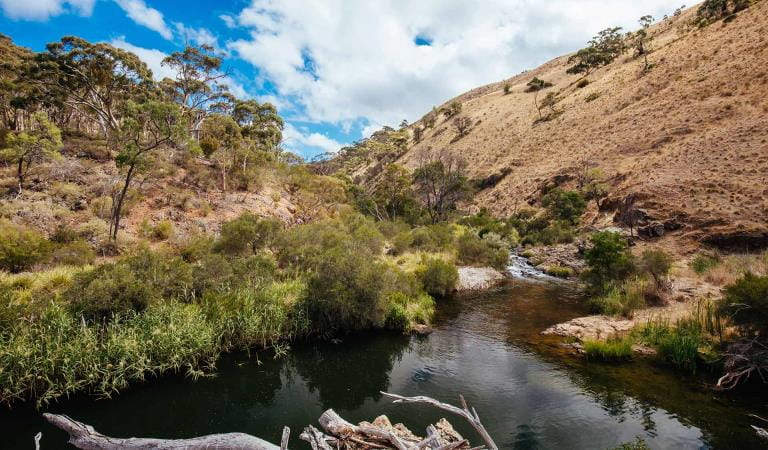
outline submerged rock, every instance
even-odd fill
[[[458,292],[487,289],[496,285],[504,279],[504,275],[497,270],[490,267],[484,267],[480,268],[474,267],[460,267],[458,270],[459,278],[456,289]]]

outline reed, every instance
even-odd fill
[[[587,359],[608,362],[617,362],[629,360],[632,356],[632,348],[633,340],[628,336],[619,338],[609,339],[605,341],[593,340],[585,340],[583,344]]]

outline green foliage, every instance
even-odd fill
[[[589,268],[584,275],[592,290],[597,292],[604,291],[611,281],[620,281],[628,277],[634,270],[634,262],[625,240],[620,234],[612,232],[599,232],[593,234],[590,239],[592,247],[585,251],[585,260]]]
[[[32,167],[44,161],[58,156],[62,145],[61,133],[58,127],[50,121],[46,113],[41,111],[31,115],[29,130],[9,134],[5,138],[7,148],[0,150],[0,160],[5,160],[16,166],[16,174],[19,192],[21,192],[24,182]]]
[[[583,344],[587,359],[608,362],[617,362],[629,360],[632,356],[632,339],[628,337],[622,338],[615,338],[604,341],[594,340],[585,340]]]
[[[699,349],[707,345],[707,341],[702,324],[698,319],[679,320],[672,326],[669,321],[659,320],[650,321],[635,332],[642,342],[657,349],[658,355],[667,362],[685,371],[692,372],[696,371],[699,359]]]
[[[461,113],[462,109],[462,105],[459,101],[454,101],[447,106],[441,109],[441,111],[447,118],[451,118]]]
[[[434,314],[435,306],[434,300],[428,295],[422,294],[412,297],[399,292],[395,292],[389,296],[388,300],[389,308],[385,323],[387,328],[398,330],[411,330],[416,324],[429,324]]]
[[[751,0],[705,0],[699,7],[697,11],[697,19],[700,26],[704,26],[715,21],[732,16],[732,15],[749,7],[753,1]]]
[[[691,262],[690,266],[697,274],[701,275],[720,264],[720,259],[716,257],[705,254],[697,254]]]
[[[639,264],[639,268],[641,272],[648,273],[653,279],[657,286],[662,286],[662,285],[672,266],[672,258],[662,250],[646,250],[642,255]]]
[[[745,273],[741,279],[730,285],[726,286],[723,299],[720,305],[720,311],[724,314],[729,316],[735,325],[739,327],[745,335],[750,336],[758,335],[763,337],[768,330],[768,276],[758,276],[751,273]]]
[[[526,84],[527,88],[526,87],[526,92],[536,92],[554,85],[550,82],[542,80],[536,77],[535,77]]]
[[[643,279],[639,279],[617,284],[613,283],[607,288],[603,288],[604,294],[589,299],[588,305],[593,313],[609,315],[620,315],[626,317],[631,318],[635,310],[643,308],[647,306],[645,296],[646,283]]]
[[[566,71],[570,74],[588,74],[595,69],[608,64],[613,61],[625,51],[624,37],[620,31],[621,27],[608,28],[600,32],[589,41],[589,46],[580,50],[575,54],[569,58],[568,63],[576,63]]]
[[[484,266],[490,266],[499,269],[505,268],[509,258],[508,250],[504,248],[497,248],[473,233],[469,232],[465,232],[457,241],[457,259],[459,263],[463,265]]]
[[[432,296],[443,297],[451,293],[454,289],[458,280],[458,270],[453,264],[438,258],[424,258],[415,273],[421,282],[426,292]]]
[[[223,224],[220,235],[215,246],[216,251],[231,255],[242,255],[246,253],[250,253],[254,254],[260,249],[270,246],[282,228],[282,224],[278,221],[274,219],[261,219],[249,212],[245,212],[235,219]]]
[[[556,266],[550,266],[546,268],[545,272],[549,275],[561,278],[568,278],[574,276],[574,271],[570,267]]]
[[[511,86],[508,84],[510,83],[505,83],[503,87],[503,91],[504,95],[507,95],[511,93]]]
[[[456,209],[457,203],[467,198],[471,192],[471,186],[465,172],[466,164],[463,160],[442,155],[438,158],[421,164],[413,173],[413,181],[415,190],[433,223],[439,222],[447,219],[448,214]]]
[[[9,271],[14,273],[29,269],[35,265],[46,260],[50,256],[51,246],[49,242],[39,233],[31,229],[0,219],[0,269]]]
[[[411,231],[411,248],[429,252],[437,252],[449,250],[454,246],[454,238],[453,231],[449,225],[445,223],[430,225],[416,228]]]
[[[95,252],[89,244],[80,240],[78,240],[60,245],[54,250],[51,256],[51,262],[58,265],[73,266],[80,266],[93,264],[95,260]]]
[[[554,219],[559,220],[566,221],[573,225],[577,224],[581,216],[586,209],[586,203],[582,195],[577,191],[567,191],[560,188],[554,188],[547,193],[542,199],[542,205],[547,209],[549,213]]]

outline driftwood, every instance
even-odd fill
[[[182,449],[186,450],[209,449],[264,450],[279,450],[280,447],[248,434],[240,433],[215,434],[189,439],[169,440],[159,439],[137,438],[120,439],[108,437],[97,432],[92,427],[76,421],[64,415],[45,413],[44,417],[53,425],[69,433],[70,437],[68,442],[79,449],[88,450],[150,449]]]
[[[355,449],[440,450],[469,449],[470,445],[467,440],[462,438],[444,418],[427,428],[425,438],[417,437],[401,424],[392,425],[386,416],[381,416],[372,423],[363,422],[355,425],[343,419],[332,409],[328,409],[317,419],[325,433],[310,425],[300,435],[300,439],[307,441],[314,450]],[[64,415],[45,413],[44,416],[51,424],[69,433],[69,443],[78,448],[86,450],[147,449],[187,449],[287,450],[290,431],[289,427],[284,427],[279,446],[245,433],[216,434],[188,439],[169,440],[146,438],[112,438],[95,431],[93,427],[74,420]],[[463,409],[426,397],[407,397],[381,392],[387,397],[394,399],[394,403],[427,403],[465,418],[483,438],[489,449],[499,450],[482,424],[476,411],[468,407],[464,399],[460,396]],[[39,445],[39,433],[34,442]],[[482,449],[486,447],[476,447],[470,450]]]
[[[394,399],[394,403],[424,403],[432,405],[438,408],[458,415],[466,419],[480,435],[484,440],[489,449],[494,450],[498,450],[498,447],[493,440],[490,435],[482,424],[478,415],[474,408],[469,408],[463,396],[459,395],[463,409],[449,404],[443,403],[429,397],[422,396],[412,397],[406,397],[388,393],[382,391],[381,394],[389,398]]]

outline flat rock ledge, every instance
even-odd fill
[[[458,270],[459,278],[456,289],[458,292],[462,292],[480,290],[491,288],[501,282],[505,278],[503,274],[494,268],[488,267],[460,267]]]

